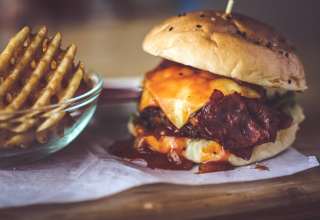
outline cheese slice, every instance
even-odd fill
[[[214,141],[212,141],[201,139],[188,139],[186,142],[186,147],[184,151],[183,152],[184,157],[194,162],[199,163],[203,163],[213,161],[217,162],[220,161],[226,161],[230,155],[230,153],[224,149],[221,145]]]
[[[148,136],[140,136],[139,139],[141,141],[148,144],[149,148],[154,151],[164,154],[167,154],[173,151],[187,159],[196,163],[204,163],[212,161],[218,162],[219,161],[226,161],[230,155],[229,151],[225,151],[223,147],[215,141],[211,141],[202,139],[193,139],[177,137],[166,136],[162,136],[158,138],[149,134]]]
[[[259,98],[259,93],[252,89],[241,85],[235,81],[230,79],[219,77],[208,72],[203,71],[199,71],[189,67],[178,65],[173,65],[164,69],[156,70],[147,74],[144,83],[144,90],[139,107],[140,111],[149,106],[159,106],[168,118],[177,128],[181,128],[188,120],[191,115],[202,107],[208,102],[210,97],[214,90],[220,90],[225,96],[236,92],[244,96],[252,98]]]
[[[147,143],[149,146],[151,150],[161,153],[166,154],[172,151],[175,151],[180,154],[182,152],[183,152],[186,146],[186,138],[177,137],[167,136],[162,136],[158,138],[154,137],[156,136],[148,135],[150,136],[144,136],[140,137],[140,139]]]

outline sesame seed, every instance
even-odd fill
[[[272,46],[271,42],[267,42],[266,46],[267,48],[271,48]]]
[[[187,14],[184,12],[180,13],[179,12],[178,17],[186,16],[185,15]]]
[[[243,32],[239,30],[237,30],[237,34],[243,37],[246,37],[246,32]]]

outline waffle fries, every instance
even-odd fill
[[[60,48],[62,36],[58,32],[51,40],[47,36],[47,27],[41,27],[36,34],[32,34],[29,27],[25,27],[13,37],[0,55],[0,148],[24,147],[35,142],[42,143],[46,143],[51,135],[55,134],[63,135],[63,129],[69,122],[70,118],[65,110],[69,105],[68,101],[81,91],[89,90],[90,84],[85,78],[85,73],[83,63],[75,64],[76,47],[73,43],[65,50]]]

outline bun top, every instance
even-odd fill
[[[266,87],[280,88],[288,90],[304,90],[307,88],[305,79],[305,75],[303,66],[293,49],[283,37],[269,26],[246,16],[238,14],[227,15],[222,12],[216,11],[199,11],[197,12],[184,13],[166,20],[161,24],[153,28],[146,36],[143,43],[143,49],[150,54],[217,74],[233,78]]]

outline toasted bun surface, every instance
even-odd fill
[[[234,14],[227,16],[221,12],[211,11],[201,11],[183,14],[169,19],[154,28],[147,35],[143,43],[143,49],[150,54],[217,74],[233,78],[267,87],[282,88],[288,90],[306,90],[306,86],[304,68],[297,56],[284,38],[277,33],[270,27],[251,18],[238,14]]]

